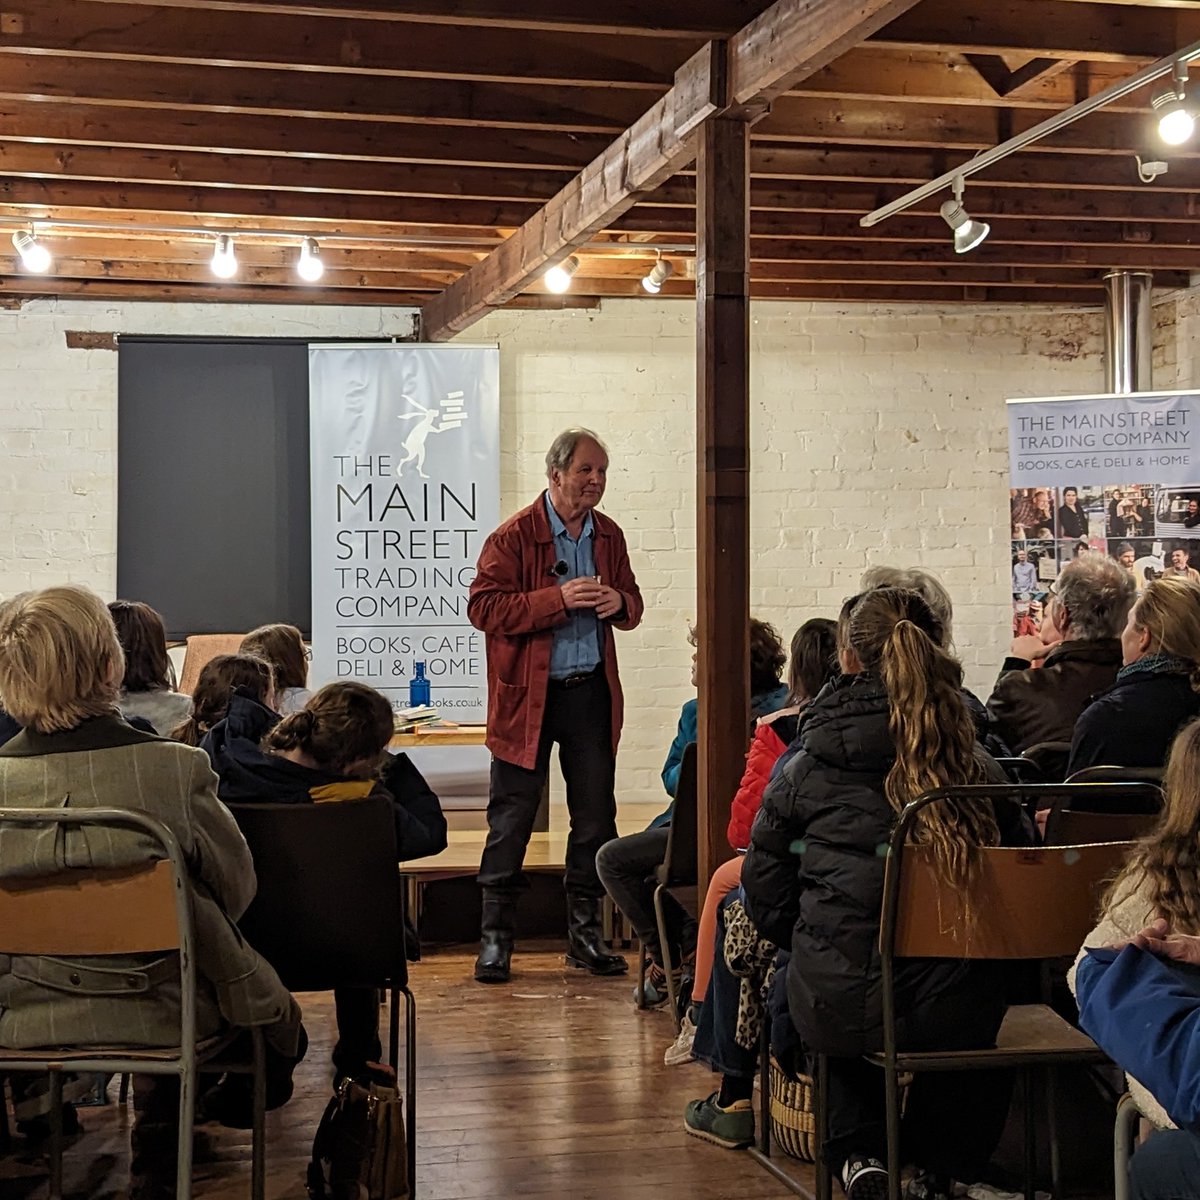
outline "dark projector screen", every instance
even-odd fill
[[[292,340],[206,340],[121,337],[119,344],[118,443],[118,593],[121,598],[146,601],[162,614],[172,639],[196,633],[243,632],[270,621],[296,624],[308,637],[311,623],[308,384],[307,342]]]

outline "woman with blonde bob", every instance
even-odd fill
[[[1113,685],[1098,695],[1080,715],[1073,733],[1068,775],[1091,765],[1112,765],[1136,767],[1163,767],[1179,727],[1200,713],[1200,585],[1182,577],[1165,577],[1151,582],[1133,604],[1121,636],[1122,666]]]
[[[882,1048],[881,973],[878,945],[886,847],[898,814],[909,801],[934,788],[1005,779],[978,744],[976,728],[963,696],[961,665],[946,652],[943,624],[916,591],[884,586],[847,600],[837,624],[840,675],[809,704],[799,735],[801,749],[766,790],[743,869],[742,885],[749,914],[762,938],[792,950],[785,981],[792,1024],[808,1052],[830,1055],[829,1139],[822,1151],[852,1200],[882,1200],[887,1194],[883,1092],[878,1072],[861,1058]],[[907,1158],[921,1168],[907,1195],[923,1198],[950,1194],[950,1179],[972,1181],[985,1165],[1004,1125],[1008,1092],[993,1079],[958,1073],[918,1075],[907,1100],[903,1133]],[[992,964],[907,959],[896,970],[901,1048],[963,1049],[991,1045],[1006,1010],[1003,981]],[[922,810],[915,839],[930,848],[936,871],[947,886],[969,890],[978,868],[978,848],[1003,842],[1028,843],[1034,835],[1016,805],[950,800]],[[689,1105],[684,1121],[691,1133],[728,1146],[748,1144],[754,1133],[749,1080],[724,1076],[720,1093]],[[699,1058],[706,1018],[703,1012],[695,1046]]]
[[[1109,888],[1103,902],[1100,921],[1084,942],[1084,948],[1109,946],[1129,941],[1157,920],[1164,920],[1172,934],[1200,935],[1200,720],[1193,720],[1180,731],[1171,750],[1164,780],[1164,809],[1155,829],[1137,844],[1126,865]],[[1158,1101],[1131,1076],[1128,1083],[1141,1111],[1162,1129],[1174,1126]],[[1074,991],[1076,974],[1073,967],[1067,979]]]
[[[135,730],[119,717],[118,700],[125,662],[113,620],[102,600],[82,587],[64,586],[21,594],[0,605],[0,696],[23,731],[0,748],[0,793],[8,807],[49,809],[107,807],[143,809],[166,825],[177,839],[189,869],[199,982],[196,1004],[197,1033],[204,1037],[226,1027],[264,1026],[277,1071],[268,1098],[276,1105],[287,1100],[302,1034],[299,1009],[272,969],[241,938],[234,925],[254,896],[255,878],[249,851],[234,821],[216,796],[216,779],[203,752]],[[68,1044],[170,1046],[178,1042],[178,972],[171,956],[140,955],[76,960],[0,956],[0,1046],[23,1049]],[[155,851],[139,833],[66,828],[55,837],[11,826],[0,840],[0,877],[24,877],[76,867],[117,867],[144,861]],[[133,1136],[134,1158],[131,1197],[173,1196],[174,1134],[179,1084],[145,1076],[134,1084],[139,1117]]]

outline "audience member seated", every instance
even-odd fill
[[[282,719],[255,698],[237,692],[230,700],[226,718],[216,723],[201,741],[219,777],[218,796],[227,803],[328,803],[386,794],[394,806],[398,860],[405,861],[438,853],[447,845],[447,825],[437,797],[405,754],[387,755],[394,724],[391,705],[380,693],[363,684],[345,680],[318,689],[301,711]],[[379,1059],[378,998],[374,989],[342,988],[334,992],[338,1032],[333,1061],[338,1076],[362,1077],[366,1064]]]
[[[672,810],[684,748],[697,737],[697,699],[690,699],[683,705],[676,733],[661,776],[673,803],[642,832],[612,839],[600,848],[596,861],[598,874],[612,900],[631,923],[652,963],[646,981],[646,1003],[662,1004],[668,996],[653,900],[656,883],[652,873],[664,862]],[[779,709],[789,694],[780,680],[786,657],[777,632],[769,623],[750,618],[750,721]],[[696,922],[673,896],[664,895],[664,914],[670,940],[671,960],[682,979],[681,965],[695,951]],[[697,687],[697,654],[693,654],[691,685]],[[695,646],[694,632],[688,639]]]
[[[300,630],[294,626],[286,624],[270,624],[255,629],[244,637],[239,648],[239,653],[254,655],[267,661],[272,666],[275,689],[275,711],[284,716],[302,710],[312,693],[307,688],[308,666],[307,652]]]
[[[949,653],[953,650],[952,626],[953,612],[951,599],[946,589],[937,577],[921,568],[897,568],[889,566],[876,566],[866,570],[860,580],[859,591],[863,592],[886,587],[916,591],[930,608],[943,631],[942,648]],[[982,701],[964,687],[962,693],[977,730],[978,739],[989,755],[1006,756],[1011,752],[993,727],[990,717]]]
[[[1055,585],[1054,625],[1062,640],[1055,646],[1046,646],[1041,634],[1015,638],[987,706],[1001,738],[1015,754],[1041,742],[1070,742],[1078,716],[1096,693],[1112,685],[1121,666],[1121,633],[1136,592],[1132,578],[1115,560],[1094,551],[1072,560],[1061,573]],[[1044,662],[1041,670],[1029,669],[1039,660]]]
[[[699,1004],[703,1003],[718,946],[716,941],[718,905],[739,885],[743,860],[742,853],[749,845],[751,829],[765,789],[781,756],[796,737],[801,712],[837,671],[836,623],[824,617],[807,620],[793,636],[789,650],[787,705],[757,720],[747,759],[745,770],[732,804],[727,837],[737,856],[718,866],[709,883],[699,920],[692,1002],[682,1016],[679,1034],[664,1056],[665,1065],[677,1065],[691,1060]]]
[[[108,604],[125,657],[125,672],[119,698],[121,713],[124,718],[141,717],[159,734],[164,736],[190,715],[192,704],[190,697],[174,690],[174,675],[168,653],[164,623],[156,610],[144,602],[117,600]]]
[[[1123,664],[1112,687],[1095,698],[1078,719],[1072,740],[1068,775],[1092,765],[1162,767],[1179,726],[1200,712],[1200,599],[1200,585],[1182,578],[1161,578],[1150,583],[1131,608],[1121,639]]]
[[[119,718],[118,689],[125,665],[113,620],[103,602],[85,589],[67,586],[21,594],[0,606],[0,691],[10,714],[24,729],[0,750],[0,789],[7,807],[47,809],[109,807],[142,809],[165,824],[177,838],[188,866],[199,984],[196,1005],[197,1033],[206,1037],[226,1026],[263,1026],[269,1049],[268,1105],[276,1107],[291,1096],[291,1072],[304,1047],[299,1009],[274,972],[239,935],[234,924],[254,898],[255,878],[249,851],[233,819],[216,797],[215,776],[202,752],[135,730]],[[173,957],[135,956],[89,960],[0,958],[0,1044],[13,1048],[122,1045],[171,1046],[178,1041],[178,976]],[[73,866],[110,867],[142,862],[152,851],[140,834],[115,831],[98,838],[91,829],[64,829],[55,836],[9,826],[0,838],[0,874],[10,878],[48,873]],[[179,1083],[164,1077],[136,1076],[131,1197],[143,1199],[173,1196]]]
[[[1200,721],[1192,721],[1181,730],[1171,750],[1164,782],[1164,809],[1156,829],[1137,845],[1123,871],[1107,890],[1097,926],[1087,937],[1067,980],[1075,992],[1077,965],[1088,947],[1105,947],[1127,942],[1160,918],[1172,929],[1184,934],[1200,934]],[[1162,1129],[1173,1124],[1159,1103],[1136,1079],[1129,1077],[1129,1087],[1141,1112]]]
[[[847,600],[838,622],[839,661],[844,672],[808,706],[800,732],[801,750],[766,790],[743,870],[742,892],[759,936],[792,950],[785,979],[792,1022],[809,1053],[829,1054],[829,1139],[822,1153],[852,1200],[887,1196],[883,1078],[860,1057],[883,1048],[878,941],[885,859],[880,853],[904,804],[934,787],[1004,779],[1003,772],[978,746],[976,728],[962,694],[962,667],[943,649],[945,630],[923,599],[913,591],[884,587]],[[921,1169],[909,1196],[950,1195],[950,1178],[971,1182],[986,1163],[1003,1127],[1009,1094],[992,1073],[920,1074],[910,1088],[904,1119],[904,1155]],[[992,1045],[1005,1011],[1004,979],[995,964],[911,959],[897,968],[901,1049],[965,1049]],[[718,962],[696,1036],[696,1056],[724,1073],[719,1092],[688,1105],[684,1120],[690,1133],[733,1148],[753,1140],[752,1090],[757,1056],[732,1041],[729,1010],[737,995],[716,985],[722,974]],[[924,809],[916,839],[932,848],[936,867],[946,885],[969,890],[975,876],[977,847],[1005,842],[1029,844],[1035,835],[1017,805],[954,801]]]
[[[1197,1004],[1200,999],[1200,935],[1172,927],[1168,919],[1160,917],[1131,937],[1108,948],[1119,952],[1130,946],[1163,962],[1130,962],[1118,983],[1110,984],[1095,962],[1077,962],[1075,978],[1083,1024],[1121,1067],[1137,1067],[1173,1107],[1184,1128],[1178,1128],[1151,1091],[1130,1084],[1139,1108],[1162,1127],[1136,1148],[1128,1167],[1131,1200],[1200,1200],[1200,1097],[1196,1085],[1200,1074],[1200,1039]],[[1194,900],[1197,894],[1193,877],[1187,929],[1197,928]],[[1139,989],[1138,980],[1146,980],[1148,989]]]
[[[201,670],[193,696],[193,709],[189,718],[170,732],[171,739],[193,746],[199,746],[208,732],[227,716],[231,701],[236,694],[272,711],[272,717],[279,718],[273,709],[274,689],[272,668],[266,660],[253,655],[239,653],[213,656]]]

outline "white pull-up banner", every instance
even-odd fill
[[[312,511],[312,687],[340,679],[356,679],[385,693],[397,708],[406,707],[413,663],[424,661],[433,701],[447,719],[482,723],[487,712],[483,639],[466,618],[467,595],[482,542],[499,522],[499,350],[494,347],[456,347],[409,344],[334,344],[309,347]]]

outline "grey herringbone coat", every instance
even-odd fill
[[[284,1053],[294,1052],[300,1011],[274,971],[243,939],[234,924],[253,899],[256,883],[251,855],[235,821],[216,795],[216,778],[203,751],[138,732],[113,715],[91,719],[73,730],[47,735],[25,730],[0,748],[0,807],[46,808],[113,807],[142,809],[164,823],[177,837],[190,874],[198,976],[197,1021],[200,1035],[215,1032],[222,1024],[271,1026],[270,1041]],[[178,1040],[179,975],[176,955],[69,959],[0,955],[0,1045],[16,1048],[81,1044],[172,1045]],[[30,830],[11,826],[0,829],[0,877],[28,877],[66,868],[122,866],[147,859],[153,852],[143,834],[94,828]]]

